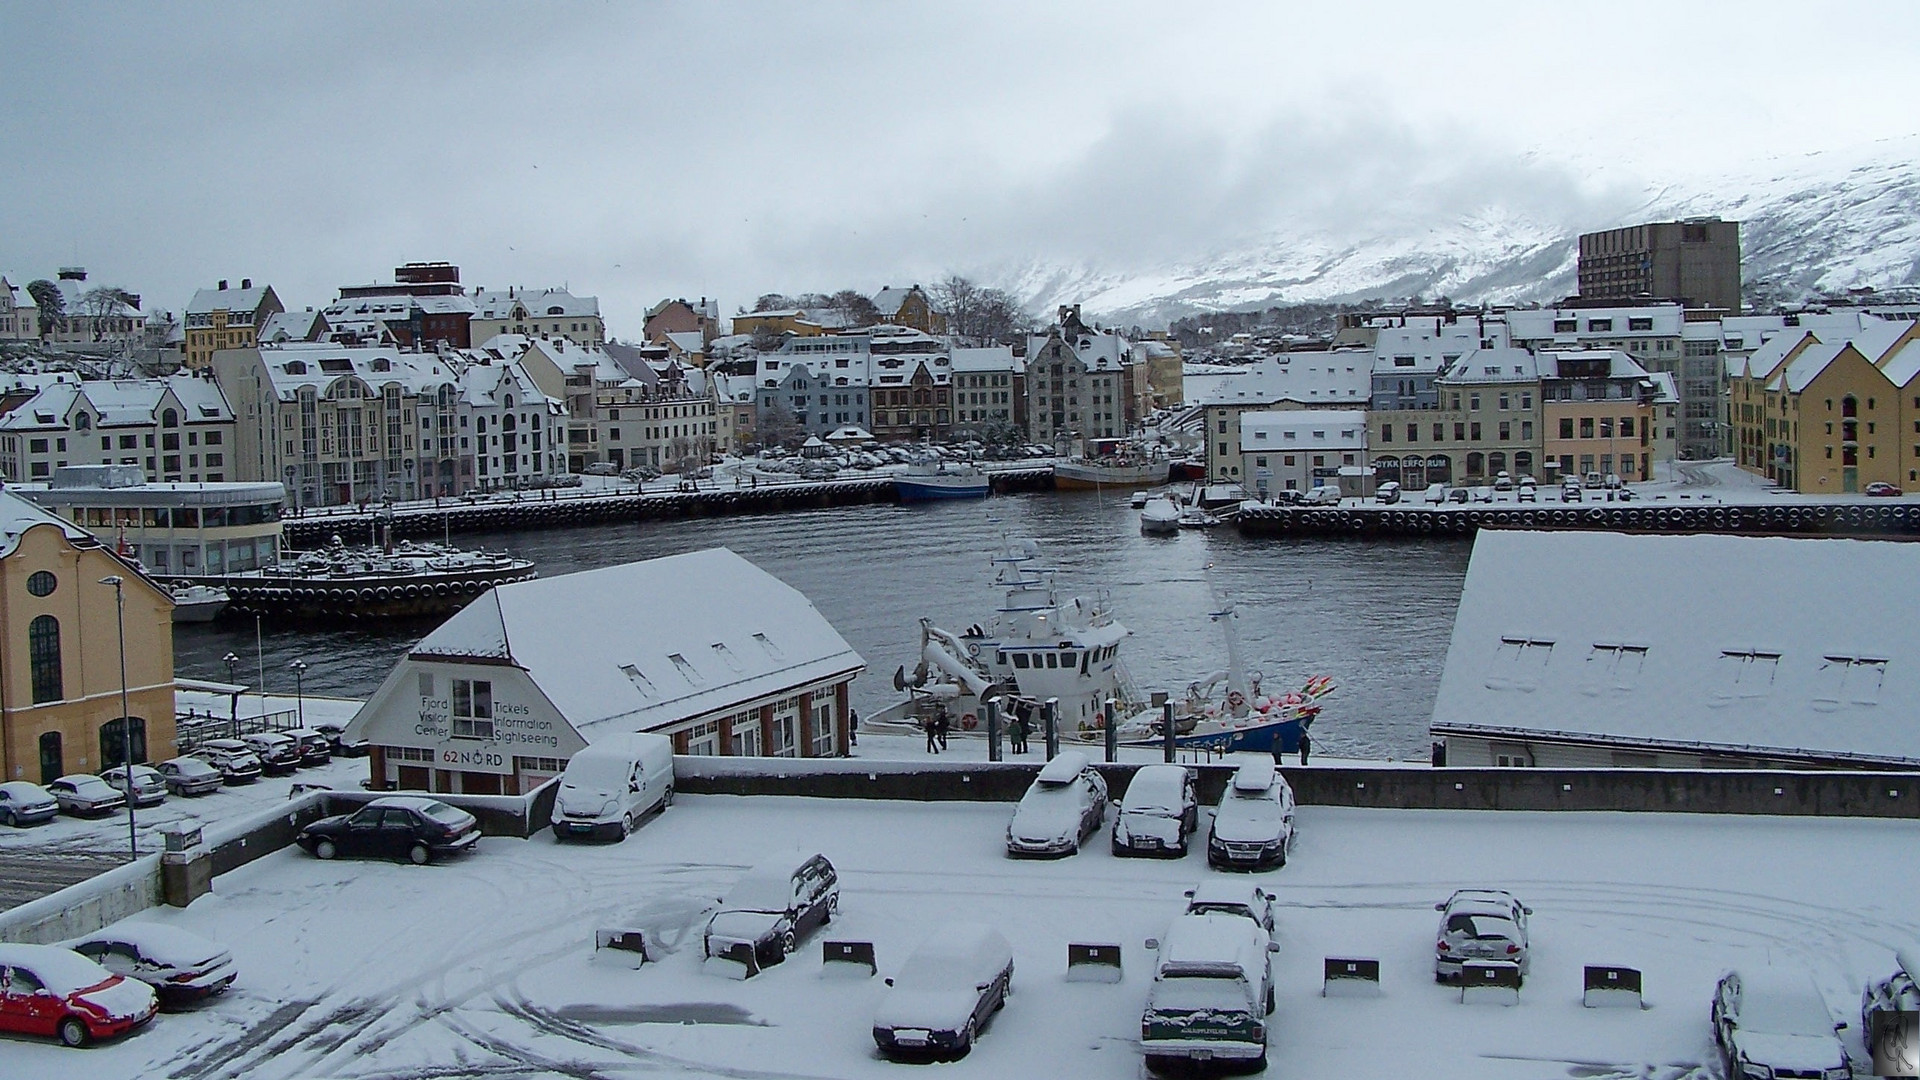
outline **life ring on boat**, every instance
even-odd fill
[[[1231,708],[1238,709],[1244,707],[1246,703],[1246,699],[1243,693],[1237,690],[1230,692],[1227,698],[1227,702]]]
[[[976,729],[978,722],[976,714],[968,713],[962,716],[960,724],[963,730],[971,731]]]

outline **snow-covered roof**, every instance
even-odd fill
[[[515,288],[510,290],[490,290],[476,291],[471,298],[478,317],[485,319],[511,319],[515,303],[523,305],[530,319],[554,317],[599,318],[598,298],[576,296],[562,287],[537,290]]]
[[[705,350],[705,342],[704,335],[698,331],[687,331],[685,332],[669,332],[663,335],[667,344],[682,353],[690,355],[699,354]]]
[[[873,298],[874,307],[885,318],[890,318],[898,313],[906,300],[913,292],[912,288],[901,288],[885,287],[876,293]]]
[[[79,546],[100,547],[99,541],[85,530],[12,491],[0,489],[0,558],[10,556],[17,548],[21,538],[28,529],[38,525],[51,525],[59,528],[69,541]]]
[[[1292,409],[1288,410],[1245,412],[1240,414],[1240,449],[1244,452],[1293,449],[1364,450],[1367,432],[1366,413],[1358,410],[1332,410]]]
[[[951,350],[952,370],[957,373],[1013,373],[1021,370],[1022,362],[1020,358],[1015,357],[1010,346],[1002,346],[957,348]]]
[[[90,424],[102,427],[155,426],[170,401],[178,403],[181,423],[188,424],[232,422],[233,414],[218,386],[212,380],[193,374],[184,373],[151,379],[68,381],[51,382],[0,420],[0,430],[69,430],[77,414],[87,412]]]
[[[1779,379],[1785,389],[1795,393],[1800,392],[1850,347],[1847,342],[1829,343],[1814,341],[1793,358],[1779,374]]]
[[[244,288],[198,289],[184,312],[188,315],[209,314],[217,310],[233,312],[257,312],[271,292],[271,287],[262,285]]]
[[[318,310],[309,309],[299,312],[286,311],[275,313],[269,317],[259,330],[258,341],[279,343],[317,340],[325,329],[325,316]]]
[[[1920,374],[1920,338],[1905,343],[1882,358],[1879,364],[1882,371],[1895,386],[1906,387]]]
[[[1310,405],[1344,404],[1365,405],[1372,395],[1373,356],[1362,350],[1343,350],[1329,352],[1290,353],[1264,357],[1254,363],[1249,373],[1222,383],[1215,392],[1195,404],[1212,405],[1268,405],[1290,400]]]
[[[1483,530],[1476,539],[1432,718],[1434,732],[1559,739],[1630,748],[1708,749],[1766,758],[1809,757],[1920,764],[1920,644],[1911,632],[1913,611],[1920,610],[1920,545],[1871,541],[1706,535],[1638,536],[1609,533]],[[1604,584],[1590,579],[1590,568],[1606,568]]]
[[[412,658],[504,660],[521,667],[575,729],[590,742],[596,732],[646,730],[864,668],[863,660],[804,595],[730,550],[712,549],[496,587],[442,624],[413,648]]]
[[[590,370],[596,384],[618,385],[633,375],[602,347],[597,344],[581,344],[564,337],[530,340],[527,351],[539,351],[564,373],[576,373]]]
[[[1534,355],[1541,379],[1561,378],[1559,368],[1561,364],[1571,362],[1581,363],[1605,360],[1608,364],[1607,378],[1626,378],[1645,379],[1648,374],[1647,369],[1626,352],[1616,349],[1604,350],[1540,350]]]
[[[280,400],[292,401],[302,387],[310,387],[323,397],[339,379],[356,377],[375,389],[398,383],[404,393],[417,395],[457,381],[453,370],[436,354],[406,352],[390,347],[351,348],[332,343],[302,343],[260,349],[260,360]]]
[[[1540,378],[1539,365],[1533,353],[1521,348],[1499,347],[1488,349],[1476,349],[1457,360],[1439,380],[1451,384],[1477,384],[1511,382],[1531,382]]]

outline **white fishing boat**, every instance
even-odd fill
[[[202,584],[174,584],[169,589],[173,599],[172,621],[176,623],[202,623],[212,621],[228,607],[231,598],[225,589]]]
[[[1182,520],[1182,510],[1170,497],[1160,496],[1146,501],[1140,512],[1140,529],[1143,535],[1174,535],[1178,533]]]
[[[1027,718],[1038,736],[1041,703],[1057,699],[1059,730],[1065,737],[1098,728],[1102,706],[1110,698],[1120,701],[1127,714],[1139,710],[1139,699],[1118,657],[1120,644],[1130,633],[1097,602],[1084,597],[1062,598],[1056,594],[1053,571],[1036,566],[1037,553],[1031,543],[1014,541],[995,560],[995,584],[1005,597],[990,625],[974,624],[957,634],[940,628],[924,617],[920,622],[920,659],[913,671],[897,669],[893,682],[908,698],[861,723],[876,730],[918,730],[927,719],[944,710],[957,734],[984,731],[984,704],[997,700],[1005,715],[1014,710]]]

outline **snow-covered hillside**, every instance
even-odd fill
[[[1006,277],[1006,286],[1043,316],[1060,303],[1081,303],[1086,314],[1114,324],[1158,325],[1197,311],[1252,309],[1274,303],[1446,295],[1458,300],[1519,301],[1552,299],[1573,292],[1577,233],[1629,223],[1710,214],[1743,221],[1745,276],[1750,296],[1792,300],[1851,287],[1920,285],[1920,134],[1852,149],[1774,160],[1700,184],[1648,186],[1642,199],[1625,212],[1572,225],[1495,205],[1470,215],[1413,225],[1400,220],[1364,232],[1296,231],[1265,237],[1216,255],[1143,271],[1085,263],[1036,262]]]

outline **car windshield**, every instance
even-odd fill
[[[182,776],[204,776],[214,774],[218,771],[205,762],[194,758],[180,758],[170,763]]]
[[[786,911],[792,898],[792,883],[790,877],[751,873],[739,880],[729,892],[724,904],[725,909],[773,912]]]
[[[1783,991],[1760,993],[1749,988],[1740,1004],[1740,1023],[1743,1028],[1773,1034],[1806,1035],[1832,1035],[1831,1020],[1824,1003],[1812,989],[1803,992]]]
[[[974,984],[970,976],[970,967],[978,961],[945,952],[930,952],[923,949],[910,957],[895,978],[895,984],[900,987],[914,989],[939,989],[969,987]]]
[[[1221,813],[1235,820],[1267,824],[1277,824],[1282,820],[1281,806],[1274,800],[1263,797],[1238,797],[1228,799],[1222,804]]]
[[[1495,940],[1518,941],[1517,928],[1511,920],[1496,915],[1482,914],[1454,913],[1448,917],[1446,932],[1450,934],[1462,934],[1478,940]]]
[[[111,790],[105,782],[97,777],[88,776],[72,778],[70,782],[77,793],[86,794],[102,794]]]
[[[68,950],[49,948],[45,952],[33,957],[31,963],[21,965],[32,972],[48,990],[63,997],[77,991],[96,986],[114,976],[92,961]]]
[[[1244,904],[1221,902],[1195,902],[1189,906],[1188,914],[1197,914],[1220,913],[1251,918],[1255,917],[1252,909]]]
[[[453,825],[462,824],[469,815],[465,812],[442,802],[434,801],[420,807],[421,811],[428,817],[443,824]]]

